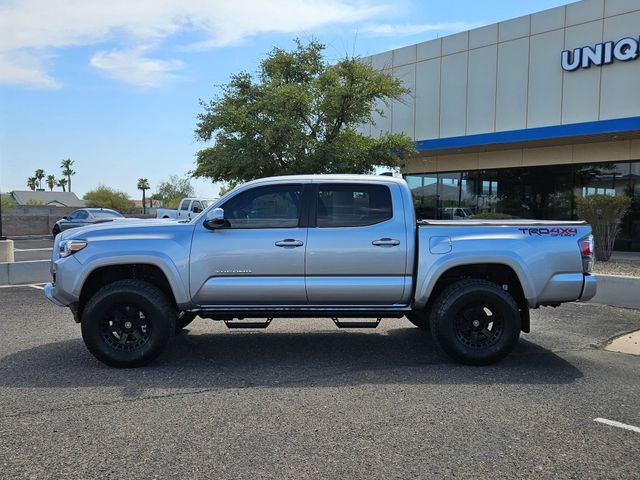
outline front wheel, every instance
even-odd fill
[[[60,228],[57,224],[53,226],[52,233],[52,234],[54,238],[61,232]]]
[[[465,279],[450,285],[438,297],[431,310],[430,327],[434,341],[438,350],[458,362],[470,365],[487,365],[498,361],[510,353],[516,345],[519,338],[521,323],[518,306],[512,296],[498,285],[484,279]]]
[[[153,285],[139,280],[121,280],[101,288],[87,303],[82,314],[81,327],[83,339],[88,349],[97,359],[110,366],[117,367],[137,367],[149,363],[162,353],[175,331],[176,311],[163,292]]]

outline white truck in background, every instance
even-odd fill
[[[214,200],[201,198],[183,198],[179,204],[177,209],[172,209],[158,208],[156,212],[156,218],[161,219],[166,219],[189,220],[196,216],[211,205]]]

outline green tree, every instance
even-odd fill
[[[151,198],[161,202],[165,208],[176,208],[182,198],[194,196],[195,190],[188,177],[182,178],[176,175],[171,175],[167,181],[160,182],[156,191]]]
[[[37,185],[40,190],[42,187],[42,180],[45,176],[45,171],[42,169],[37,169],[34,175],[37,180]]]
[[[62,188],[63,192],[66,192],[67,179],[63,177],[63,178],[58,179],[56,184],[57,186]]]
[[[34,175],[34,177],[28,177],[26,185],[33,191],[35,191],[37,187],[37,179]]]
[[[143,214],[147,213],[146,212],[146,190],[150,189],[148,179],[144,178],[138,178],[137,188],[142,191],[142,198]]]
[[[56,180],[54,175],[47,175],[46,181],[47,183],[47,185],[50,189],[50,191],[53,191],[53,189],[56,185]]]
[[[86,207],[108,208],[116,210],[123,213],[127,213],[132,211],[135,209],[135,205],[129,198],[128,194],[100,184],[96,189],[87,192],[84,197]]]
[[[62,160],[60,166],[63,176],[67,178],[68,189],[71,193],[71,178],[76,172],[72,168],[75,162],[69,158]]]
[[[0,194],[0,209],[4,214],[11,212],[15,207],[17,204],[14,199],[10,196],[5,194]]]
[[[218,194],[220,198],[221,197],[225,195],[229,192],[236,188],[237,184],[237,182],[232,181],[223,185],[220,189]]]
[[[631,198],[624,196],[616,196],[597,194],[577,198],[576,203],[579,218],[586,221],[591,225],[595,243],[595,254],[596,260],[603,261],[608,261],[612,253],[616,237],[620,230],[620,224],[631,204]]]
[[[324,45],[314,40],[305,45],[297,39],[293,52],[276,48],[262,61],[257,77],[245,72],[234,75],[227,85],[222,86],[221,95],[208,102],[199,101],[205,112],[198,115],[196,138],[202,141],[213,141],[213,145],[198,151],[194,176],[210,178],[214,181],[241,182],[269,175],[307,173],[372,173],[377,165],[392,168],[402,166],[404,161],[416,151],[411,137],[399,134],[385,134],[376,139],[357,133],[358,126],[373,122],[373,113],[382,114],[381,104],[401,99],[409,92],[396,77],[375,70],[357,58],[347,57],[331,66],[323,58]]]

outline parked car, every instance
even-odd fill
[[[193,222],[116,222],[63,233],[55,239],[52,260],[53,281],[45,286],[45,295],[56,305],[69,307],[80,326],[85,344],[94,356],[110,366],[129,367],[147,364],[164,350],[176,330],[184,327],[197,316],[225,322],[229,328],[265,328],[273,317],[331,317],[339,328],[377,327],[381,317],[398,318],[405,316],[418,327],[430,331],[438,351],[460,363],[483,365],[496,362],[513,350],[522,331],[530,332],[529,309],[591,299],[596,293],[596,277],[591,274],[594,248],[591,227],[584,222],[521,220],[454,220],[416,221],[410,189],[404,180],[385,176],[331,175],[278,177],[256,180],[235,189]]]
[[[72,228],[108,222],[119,219],[124,219],[125,217],[120,213],[114,210],[101,208],[82,208],[74,211],[67,216],[57,221],[52,229],[52,233],[54,237],[62,231]]]
[[[178,209],[172,209],[158,208],[156,211],[156,218],[163,219],[169,219],[188,220],[202,212],[205,209],[212,204],[212,200],[201,198],[183,198],[179,204]]]

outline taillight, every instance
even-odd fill
[[[593,260],[595,252],[594,249],[594,237],[590,234],[579,241],[580,250],[583,258],[583,268],[584,272],[589,273],[592,271],[593,265]]]

